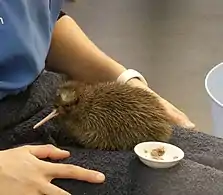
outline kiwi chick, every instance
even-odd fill
[[[143,89],[131,86],[127,84],[122,84],[115,82],[109,82],[93,84],[88,84],[71,81],[68,81],[59,88],[55,103],[55,107],[59,115],[54,119],[67,131],[70,136],[74,138],[77,143],[87,148],[91,148],[105,150],[131,150],[137,144],[144,141],[161,141],[168,142],[171,136],[173,122],[167,115],[155,96],[149,92]]]

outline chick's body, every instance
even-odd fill
[[[132,149],[137,144],[144,141],[168,141],[172,132],[172,121],[167,115],[155,96],[147,91],[143,89],[129,86],[128,84],[120,84],[116,82],[111,82],[92,84],[93,85],[74,82],[67,82],[59,89],[60,101],[57,100],[58,110],[63,110],[63,114],[61,114],[56,118],[67,131],[76,141],[78,143],[87,148],[94,148],[106,150],[127,150]],[[62,95],[67,98],[66,94],[70,95],[69,100],[65,104]]]

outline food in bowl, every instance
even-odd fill
[[[158,160],[163,160],[162,156],[165,154],[165,149],[162,145],[162,147],[159,147],[152,150],[150,154],[151,154],[152,158]]]
[[[137,155],[142,163],[152,168],[169,168],[174,166],[180,162],[184,157],[184,153],[182,149],[172,144],[161,142],[157,142],[147,141],[149,142],[144,142],[140,143],[135,146],[134,150]]]

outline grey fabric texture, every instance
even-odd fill
[[[174,133],[171,142],[184,150],[185,154],[185,158],[175,167],[168,169],[153,169],[148,167],[141,163],[132,151],[108,151],[90,150],[82,148],[77,145],[63,133],[63,129],[55,124],[52,120],[36,130],[32,129],[33,125],[52,110],[52,102],[58,86],[62,80],[61,76],[57,74],[49,72],[44,72],[26,91],[16,96],[9,97],[0,101],[0,149],[5,149],[22,145],[31,144],[44,144],[51,143],[61,148],[65,148],[71,152],[71,158],[56,162],[70,163],[92,169],[102,171],[106,176],[106,181],[102,184],[92,184],[75,180],[63,179],[57,179],[52,182],[75,195],[214,195],[223,195],[223,140],[203,133],[190,131],[179,127],[174,127]]]

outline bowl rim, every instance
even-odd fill
[[[179,147],[175,145],[168,143],[164,142],[152,141],[146,141],[148,142],[143,142],[139,143],[134,147],[134,151],[137,156],[142,159],[146,161],[154,162],[159,163],[165,164],[166,163],[171,163],[178,162],[183,159],[185,155],[183,150]],[[149,144],[156,143],[167,145],[169,145],[174,147],[180,150],[181,153],[180,158],[175,159],[171,160],[165,160],[163,161],[155,159],[149,158],[150,159],[145,158],[136,151],[139,146],[140,145],[145,144],[147,143],[151,143]]]
[[[215,97],[214,96],[211,91],[208,85],[210,76],[220,67],[223,66],[223,62],[222,62],[218,64],[213,67],[212,68],[206,75],[205,78],[205,87],[206,91],[211,99],[218,105],[221,107],[223,107],[223,103],[221,102]]]

